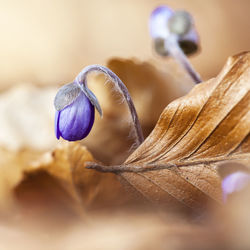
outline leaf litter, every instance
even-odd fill
[[[227,237],[243,232],[240,222],[249,217],[245,211],[239,209],[240,204],[245,207],[249,206],[247,198],[241,198],[226,207],[227,213],[222,217],[218,209],[212,214],[212,222],[206,222],[206,227],[191,224],[170,213],[162,220],[149,220],[159,216],[157,210],[146,215],[145,208],[136,210],[134,218],[127,213],[120,216],[115,216],[117,224],[113,222],[113,214],[109,214],[113,203],[122,207],[130,202],[134,203],[137,200],[127,195],[114,173],[102,173],[84,168],[90,161],[100,165],[86,148],[77,143],[59,143],[58,147],[47,154],[36,150],[20,151],[14,154],[7,150],[1,148],[2,161],[2,181],[1,210],[9,210],[10,214],[17,211],[9,208],[15,207],[22,211],[17,212],[23,219],[14,220],[14,225],[19,224],[21,233],[24,249],[27,244],[26,239],[33,229],[27,228],[23,223],[34,224],[34,217],[39,223],[46,218],[53,221],[57,217],[57,235],[61,233],[60,241],[50,239],[50,246],[58,246],[62,249],[76,245],[94,247],[94,241],[89,242],[87,238],[96,237],[96,230],[99,229],[105,240],[115,241],[112,235],[104,233],[108,224],[131,236],[125,229],[137,222],[138,228],[149,226],[148,231],[141,234],[141,237],[148,240],[131,240],[138,245],[133,249],[145,249],[145,246],[157,246],[165,248],[167,243],[171,249],[184,249],[189,246],[199,248],[203,246],[222,247],[228,246]],[[125,162],[114,172],[122,178],[133,191],[154,202],[168,206],[180,204],[193,209],[205,209],[210,202],[221,202],[220,176],[217,171],[218,166],[222,163],[238,162],[249,167],[250,139],[249,130],[250,126],[249,107],[250,103],[249,94],[249,53],[242,53],[229,59],[221,73],[217,77],[195,87],[191,92],[169,104],[162,113],[154,129],[141,146],[131,154]],[[70,214],[75,218],[82,218],[80,224],[68,224],[71,235],[63,228],[63,234],[58,225],[66,225],[61,221]],[[248,244],[247,237],[242,233],[243,242],[235,241],[231,246],[244,246]],[[13,227],[3,226],[1,230],[6,235],[12,234]],[[82,225],[82,221],[88,222],[91,218],[95,233],[91,234],[89,225]],[[103,216],[93,215],[93,211],[99,211],[104,208],[107,213]],[[32,234],[35,246],[39,240],[36,232]],[[46,226],[45,231],[52,232],[51,223]],[[108,150],[107,141],[99,148]],[[127,238],[120,238],[120,244],[125,244]],[[7,244],[6,237],[1,240],[2,244]],[[198,239],[191,244],[189,238]],[[9,177],[8,186],[4,185]],[[15,245],[12,249],[21,249]],[[110,151],[109,158],[114,153]],[[40,241],[44,241],[43,236]]]

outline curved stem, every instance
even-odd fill
[[[195,84],[202,82],[202,81],[199,75],[195,70],[180,47],[179,46],[176,36],[172,34],[173,35],[169,35],[169,36],[164,42],[165,49],[169,52],[174,59],[185,69]]]
[[[91,72],[100,72],[106,75],[112,83],[114,83],[115,87],[124,97],[128,106],[132,119],[132,121],[136,136],[136,143],[138,147],[144,140],[144,139],[141,127],[135,107],[127,88],[125,85],[116,74],[106,67],[99,65],[90,65],[83,69],[78,75],[75,80],[75,81],[86,95],[89,99],[91,103],[95,106],[101,116],[102,115],[102,111],[100,106],[97,100],[90,90],[88,89],[87,84],[87,75]]]

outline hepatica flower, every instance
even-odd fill
[[[189,62],[185,55],[193,54],[198,50],[199,42],[199,37],[195,28],[193,18],[188,12],[180,10],[175,11],[166,6],[158,6],[152,13],[149,20],[149,24],[150,34],[152,38],[153,42],[154,48],[157,54],[164,57],[171,56],[185,69],[190,76],[194,83],[200,83],[201,79],[198,73],[197,73]]]
[[[156,50],[161,56],[166,56],[170,52],[168,48],[165,48],[165,54],[163,51],[157,51],[157,43],[159,46],[161,41],[163,48],[164,46],[164,41],[170,37],[170,36],[175,37],[179,45],[185,54],[191,54],[196,52],[198,48],[199,44],[199,37],[195,28],[193,18],[188,12],[180,10],[175,11],[166,6],[159,6],[151,14],[149,23],[150,33],[151,36],[155,42]]]
[[[95,107],[102,117],[102,110],[96,97],[87,86],[87,74],[94,71],[105,74],[112,83],[114,83],[116,89],[122,94],[125,99],[130,111],[132,119],[132,123],[135,131],[137,147],[141,144],[144,139],[136,111],[132,100],[126,87],[117,75],[107,68],[99,65],[92,65],[83,69],[78,75],[72,83],[65,85],[59,89],[54,101],[54,105],[56,110],[55,119],[55,132],[57,139],[62,138],[69,141],[74,141],[84,139],[90,132],[94,123]]]
[[[222,182],[223,200],[225,202],[227,201],[227,197],[231,194],[235,192],[237,192],[243,189],[249,184],[250,184],[250,174],[249,174],[245,172],[239,171],[234,173],[233,173],[225,177]]]
[[[93,105],[88,98],[76,83],[72,83],[64,86],[60,89],[55,99],[56,107],[60,110],[56,110],[55,119],[55,133],[58,140],[61,137],[69,141],[73,141],[80,140],[86,137],[90,132],[94,122],[95,113],[95,109]]]

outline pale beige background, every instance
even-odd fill
[[[250,48],[250,19],[249,15],[250,7],[250,0],[170,0],[166,1],[150,0],[93,0],[89,1],[83,0],[4,0],[0,0],[0,28],[1,32],[0,47],[0,89],[4,89],[13,84],[24,82],[30,82],[38,84],[61,84],[72,80],[81,69],[88,64],[98,63],[103,64],[109,57],[122,57],[126,58],[135,57],[141,60],[147,60],[152,57],[151,42],[148,32],[148,18],[153,8],[160,4],[167,4],[174,8],[184,8],[194,15],[201,38],[202,49],[199,55],[195,55],[191,60],[205,80],[217,74],[228,56]]]

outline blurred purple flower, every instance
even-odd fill
[[[64,105],[63,109],[56,110],[55,119],[55,133],[58,140],[61,137],[69,141],[73,141],[80,140],[86,137],[89,133],[93,125],[94,121],[95,113],[95,109],[93,105],[83,92],[80,89],[75,83],[69,84],[61,88],[61,91],[58,92],[58,99],[61,99],[57,102],[64,101]]]
[[[154,41],[154,45],[157,53],[163,56],[168,56],[168,49],[164,47],[164,41],[171,36],[175,36],[179,45],[183,52],[187,55],[195,53],[198,49],[199,45],[199,37],[195,27],[194,22],[192,16],[188,12],[179,10],[174,11],[170,8],[166,6],[159,6],[153,11],[150,17],[149,22],[150,34]]]
[[[233,173],[224,178],[222,182],[223,200],[225,202],[226,202],[228,195],[241,190],[245,187],[250,183],[250,174],[249,174],[245,172],[240,171]]]
[[[156,39],[157,38],[167,38],[168,34],[169,36],[169,31],[167,27],[167,23],[170,18],[173,14],[174,13],[172,9],[171,9],[166,6],[159,6],[153,11],[150,17],[150,21],[149,23],[150,29],[150,33],[152,37],[152,38]]]

